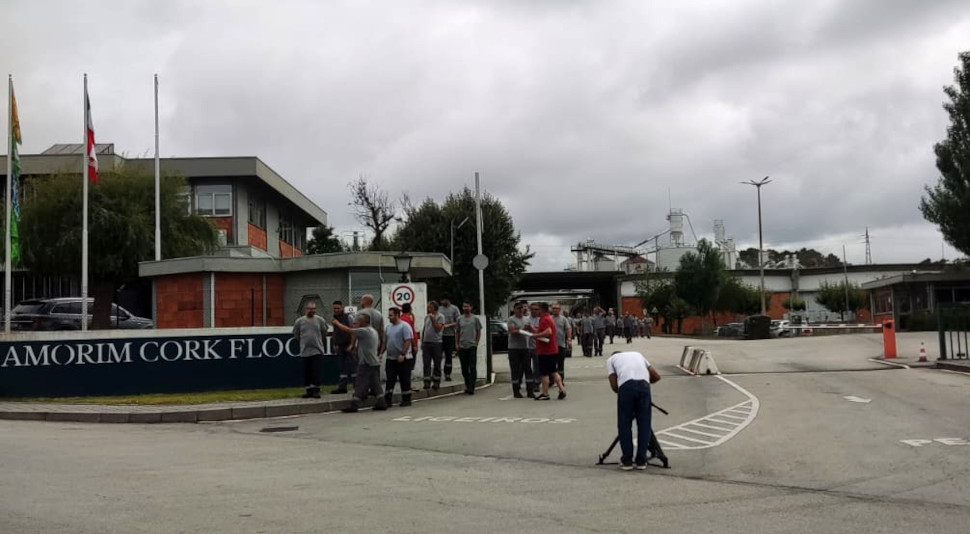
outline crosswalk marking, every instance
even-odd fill
[[[656,432],[658,441],[663,447],[673,450],[696,450],[714,447],[722,444],[736,435],[753,421],[757,415],[760,407],[760,402],[754,395],[722,376],[716,376],[746,396],[747,400],[733,406],[694,420],[690,421]],[[695,428],[703,428],[726,433],[722,435],[700,431]]]

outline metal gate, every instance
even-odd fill
[[[940,360],[957,359],[968,359],[970,350],[970,305],[952,305],[938,307],[938,318],[940,353]]]

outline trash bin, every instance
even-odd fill
[[[771,320],[770,316],[764,315],[756,315],[746,318],[744,325],[744,339],[766,339],[770,338],[770,330]]]
[[[896,335],[894,321],[890,319],[891,320],[884,320],[882,324],[882,328],[884,347],[884,356],[886,359],[897,358]]]

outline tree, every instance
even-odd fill
[[[720,289],[717,300],[714,307],[714,311],[718,311],[746,315],[750,315],[759,313],[761,308],[760,299],[760,290],[742,283],[738,277],[725,273],[724,283]]]
[[[950,100],[942,105],[951,119],[946,138],[935,145],[936,165],[940,175],[937,185],[932,188],[925,186],[926,195],[921,200],[919,207],[925,219],[937,225],[946,241],[965,254],[970,254],[970,50],[959,54],[960,65],[954,69],[955,85],[945,87],[944,92]]]
[[[306,254],[320,254],[342,252],[347,249],[335,234],[332,227],[326,225],[322,225],[317,227],[313,230],[311,239],[307,241],[306,250]]]
[[[767,249],[765,253],[766,260],[770,262],[780,262],[785,259],[790,255],[795,257],[800,265],[807,268],[832,267],[838,267],[842,266],[842,262],[836,255],[832,254],[825,255],[814,249],[803,248],[795,251]],[[739,260],[750,266],[757,268],[758,264],[758,253],[756,248],[750,247],[747,249],[741,250],[738,254]]]
[[[724,283],[725,275],[725,269],[720,252],[713,244],[705,239],[701,239],[698,243],[696,253],[692,252],[686,254],[682,257],[674,278],[677,296],[692,306],[697,314],[701,317],[702,331],[704,330],[706,317],[711,313],[717,303],[720,290]]]
[[[396,217],[394,205],[390,200],[387,193],[378,185],[371,185],[365,176],[360,175],[357,180],[349,184],[352,199],[351,203],[354,208],[358,221],[372,231],[374,236],[369,249],[375,251],[388,250],[388,244],[385,239],[385,234]]]
[[[90,294],[95,300],[91,328],[110,328],[110,310],[116,288],[138,277],[138,262],[154,259],[154,177],[138,165],[125,165],[112,172],[100,174],[98,184],[89,187],[89,262]],[[20,232],[22,243],[24,264],[31,270],[47,274],[77,274],[81,268],[82,192],[81,178],[74,173],[31,179],[21,212]],[[166,175],[161,181],[162,258],[193,256],[210,252],[218,246],[216,231],[205,218],[187,214],[187,208],[178,195],[187,185],[183,178]]]
[[[782,305],[784,308],[790,311],[805,311],[807,307],[805,301],[797,297],[792,298],[783,300]]]
[[[452,277],[427,280],[430,298],[439,298],[446,295],[459,304],[464,298],[478,304],[478,272],[472,265],[472,260],[477,253],[477,240],[475,224],[475,197],[471,189],[465,188],[460,192],[450,194],[441,205],[429,198],[416,207],[405,202],[404,220],[391,241],[392,249],[407,251],[437,252],[450,256],[451,234],[451,222],[457,223],[469,216],[473,224],[465,224],[455,232],[455,251],[452,263]],[[508,298],[534,255],[519,250],[520,237],[508,212],[498,199],[486,193],[482,198],[483,252],[490,262],[484,272],[486,313],[493,316],[506,306]]]
[[[866,307],[867,303],[866,293],[856,285],[851,283],[848,284],[848,292],[845,280],[835,284],[824,282],[821,284],[816,297],[816,301],[831,312],[840,314],[840,320],[845,321],[844,313],[847,311],[854,311]],[[846,305],[848,299],[848,308]]]

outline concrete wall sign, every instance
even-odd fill
[[[164,330],[120,336],[115,332],[63,333],[72,335],[19,335],[0,341],[0,396],[10,397],[106,395],[298,386],[301,382],[299,345],[288,328]],[[335,358],[327,357],[324,362],[324,384],[335,383],[337,375]]]

